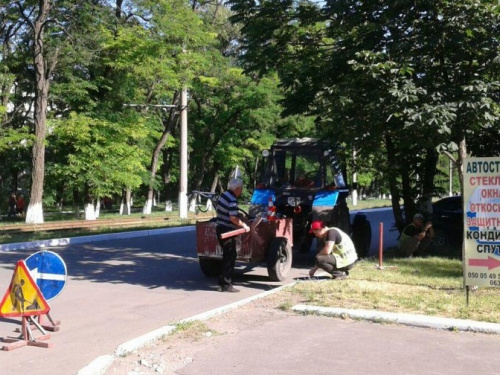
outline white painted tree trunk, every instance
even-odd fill
[[[165,211],[170,212],[172,211],[172,202],[169,200],[168,199],[165,203]]]
[[[33,205],[30,203],[27,211],[26,218],[25,222],[29,224],[34,224],[43,223],[44,221],[43,211],[42,204],[40,203],[33,204]]]
[[[143,214],[147,215],[151,214],[152,210],[152,200],[148,198],[145,203],[143,207]]]
[[[213,210],[213,204],[211,199],[207,199],[206,207],[209,212]]]
[[[96,202],[95,209],[95,217],[96,219],[99,218],[100,214],[101,202],[99,198],[98,198]]]
[[[128,202],[124,202],[122,201],[120,205],[120,209],[119,211],[120,215],[130,215],[131,213],[131,206]]]
[[[85,220],[96,220],[95,211],[95,210],[94,206],[92,202],[88,202],[90,203],[85,203],[84,214],[85,212]]]
[[[121,201],[120,206],[120,215],[130,215],[131,213],[132,198],[131,197],[131,190],[126,188],[123,192]]]
[[[190,199],[188,208],[189,212],[195,212],[196,210],[196,199],[198,198],[194,198]]]

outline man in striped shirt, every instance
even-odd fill
[[[234,178],[228,182],[228,190],[221,194],[218,200],[216,209],[217,217],[217,224],[216,231],[218,240],[223,250],[223,270],[219,280],[221,291],[234,292],[240,291],[232,286],[232,279],[237,255],[236,246],[236,237],[234,236],[224,239],[221,238],[221,234],[240,228],[244,228],[246,232],[250,231],[248,225],[239,218],[238,211],[237,198],[242,194],[242,181]]]

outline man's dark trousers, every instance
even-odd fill
[[[225,239],[221,239],[221,234],[235,229],[221,226],[217,226],[216,232],[219,243],[221,245],[223,252],[223,267],[222,274],[219,278],[219,284],[222,286],[228,285],[232,285],[232,280],[234,272],[235,263],[237,255],[236,246],[236,238],[235,236]]]

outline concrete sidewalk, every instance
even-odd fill
[[[279,345],[273,346],[266,342],[266,347],[281,353],[282,343],[299,343],[307,349],[318,345],[318,335],[322,335],[319,339],[327,341],[331,339],[326,333],[332,331],[331,327],[337,327],[345,324],[346,317],[356,321],[382,323],[394,323],[411,327],[430,328],[435,332],[444,330],[451,334],[461,331],[494,334],[496,335],[484,335],[484,340],[473,340],[469,343],[467,339],[461,338],[466,344],[467,350],[471,350],[472,345],[478,346],[478,352],[484,355],[484,350],[491,350],[494,354],[494,349],[490,347],[498,343],[498,334],[500,334],[500,324],[434,317],[422,315],[398,313],[399,314],[368,310],[357,310],[300,305],[295,305],[292,310],[309,316],[309,318],[300,315],[285,318],[290,322],[266,322],[266,326],[260,326],[255,329],[263,337],[272,338],[280,337]],[[79,371],[76,375],[102,375],[117,357],[125,356],[173,332],[177,326],[172,325],[163,327],[120,345],[113,354],[100,357]],[[198,320],[203,321],[229,312],[251,302],[278,292],[296,283],[288,285],[179,321],[179,324]],[[242,335],[228,347],[233,351],[238,351],[237,358],[257,358],[262,349],[255,345],[255,331],[251,336]],[[186,371],[181,374],[203,374],[215,372],[226,373],[229,369],[224,367],[225,360],[215,361],[204,358],[211,363],[199,364],[199,360]],[[252,364],[247,367],[239,362],[240,371],[231,373],[246,374],[251,367],[253,373],[270,373],[300,373],[292,363],[284,364],[280,370],[268,371],[269,367],[265,367],[260,371]],[[456,367],[453,372],[446,361],[441,364],[442,372],[433,368],[435,374],[466,374],[464,363],[455,360],[452,367]],[[366,327],[362,330],[364,336],[370,336],[371,341],[381,340],[388,333],[380,333],[388,327],[378,323],[374,333],[366,333]],[[484,367],[481,371],[474,367],[474,373],[485,374],[495,371],[496,366],[488,362],[480,365]],[[454,344],[442,350],[453,352],[457,344],[455,337],[448,336],[445,338]],[[305,373],[324,373],[322,368],[314,367],[314,371],[304,369]],[[343,373],[350,374],[359,374],[357,366],[353,366],[351,370]],[[426,367],[421,362],[420,367],[423,372],[413,372],[417,374],[428,373]],[[438,361],[443,359],[441,353],[431,353]],[[384,372],[385,375],[393,373],[398,374],[412,372],[401,372],[399,367],[395,372]],[[410,335],[425,336],[425,333],[412,331]],[[319,316],[339,317],[340,319],[320,319]],[[404,331],[394,325],[389,331]],[[384,349],[383,357],[387,356],[387,350],[395,350],[391,347]],[[297,326],[300,324],[306,324],[302,329]],[[210,372],[206,366],[214,366]],[[370,324],[369,329],[374,330],[374,326]],[[315,335],[310,335],[310,331],[315,331]],[[363,342],[359,342],[358,346],[364,346]],[[426,348],[413,348],[420,351]],[[225,358],[222,354],[216,358]],[[309,323],[314,320],[314,327]],[[435,336],[434,332],[426,335]],[[311,316],[318,317],[311,320]]]

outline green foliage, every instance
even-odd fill
[[[190,158],[193,176],[202,176],[207,170],[226,179],[236,165],[246,167],[248,163],[253,163],[256,154],[261,152],[261,135],[271,131],[274,124],[279,121],[279,116],[281,109],[277,102],[281,98],[277,86],[278,82],[275,77],[265,77],[259,81],[255,81],[243,74],[241,69],[228,67],[224,69],[211,72],[213,79],[204,79],[196,80],[191,93],[197,110],[191,112],[191,125],[192,133]],[[254,171],[250,167],[247,171]],[[212,182],[207,180],[206,185]]]
[[[67,188],[80,190],[87,185],[93,195],[101,197],[115,193],[120,193],[123,187],[136,188],[142,183],[141,174],[144,170],[144,160],[146,156],[144,150],[139,147],[140,143],[147,134],[143,124],[139,122],[133,124],[122,122],[113,122],[89,117],[83,114],[71,113],[69,119],[53,121],[53,132],[49,140],[49,148],[56,150],[64,150],[64,156],[54,160],[50,172],[54,179],[64,181]]]
[[[0,128],[0,152],[4,152],[21,148],[23,149],[29,147],[32,143],[34,139],[33,135],[29,131],[28,127],[23,127],[19,129],[5,128]]]
[[[496,87],[500,84],[498,64],[499,42],[497,32],[499,25],[498,3],[473,0],[420,2],[393,1],[385,2],[353,2],[349,0],[321,3],[294,1],[268,1],[261,3],[233,0],[231,4],[234,12],[233,20],[242,23],[244,53],[241,57],[247,71],[261,74],[276,71],[285,90],[284,112],[317,115],[318,130],[322,136],[347,147],[345,157],[347,161],[354,145],[360,160],[367,160],[377,154],[376,174],[381,172],[390,183],[392,194],[398,194],[402,191],[407,205],[432,184],[436,168],[432,165],[437,147],[456,147],[464,138],[473,141],[479,151],[481,134],[492,134],[495,140],[499,139],[499,128]],[[417,186],[417,174],[423,186]],[[380,157],[382,150],[386,157]]]

